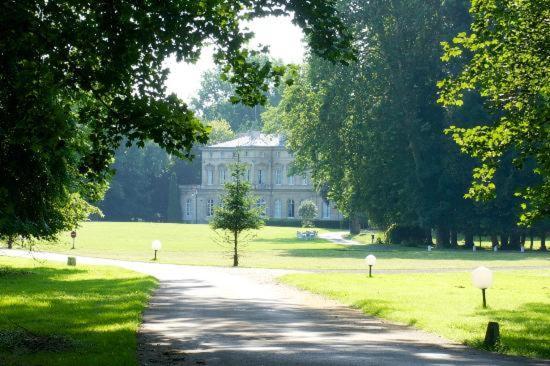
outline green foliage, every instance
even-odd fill
[[[239,103],[234,103],[232,98],[235,94],[235,86],[228,81],[220,67],[214,70],[208,71],[202,74],[201,85],[197,97],[193,98],[191,105],[200,115],[202,119],[207,121],[218,120],[226,120],[234,131],[242,132],[250,130],[260,130],[263,124],[263,119],[261,115],[265,108],[276,104],[280,101],[282,85],[276,86],[270,86],[265,93],[266,101],[265,105],[260,105],[250,106]],[[270,61],[265,57],[257,57],[261,64]],[[210,133],[209,144],[216,141],[215,137]],[[280,65],[280,61],[273,64]]]
[[[302,221],[302,227],[313,227],[313,220],[318,216],[318,210],[316,205],[314,201],[309,200],[305,200],[301,202],[301,203],[298,209],[298,214]]]
[[[425,244],[426,240],[426,234],[425,230],[419,227],[414,227],[391,224],[384,234],[385,242],[389,244],[397,244],[411,246],[416,246]]]
[[[233,248],[233,266],[238,266],[238,246],[240,237],[242,233],[249,230],[261,228],[264,223],[263,216],[264,208],[256,205],[257,198],[250,194],[251,186],[249,182],[244,179],[245,165],[238,162],[231,167],[232,181],[225,183],[224,187],[225,191],[221,198],[220,204],[214,210],[214,215],[210,223],[211,227],[215,230],[220,229],[228,232],[232,235],[225,237],[225,241],[232,244]]]
[[[75,192],[90,203],[101,199],[111,174],[110,166],[115,151],[124,139],[141,147],[150,139],[175,157],[189,158],[193,145],[207,142],[208,131],[183,101],[173,94],[166,95],[165,81],[169,71],[162,66],[167,57],[175,55],[178,61],[197,61],[204,44],[215,43],[214,57],[228,80],[235,84],[235,100],[251,106],[266,102],[265,92],[280,81],[284,68],[268,63],[259,63],[254,59],[260,52],[245,47],[252,35],[240,26],[241,22],[259,16],[293,14],[295,23],[303,28],[314,53],[338,62],[346,62],[353,58],[351,39],[332,3],[319,0],[309,2],[273,0],[189,1],[158,2],[108,1],[85,2],[36,0],[32,1],[9,0],[0,4],[0,109],[2,113],[0,124],[0,231],[3,235],[19,234],[36,237],[51,236],[68,225],[63,210]]]
[[[116,150],[114,163],[110,166],[116,173],[113,178],[104,200],[100,202],[99,206],[105,214],[107,220],[123,220],[130,221],[138,218],[151,221],[166,220],[166,215],[170,201],[168,192],[170,178],[179,166],[185,163],[181,160],[170,157],[166,152],[155,143],[147,141],[142,149],[136,146],[126,147],[124,143]]]
[[[209,136],[209,143],[214,144],[230,140],[236,136],[230,125],[227,121],[222,119],[223,120],[213,120],[206,123],[211,129]]]
[[[550,18],[550,3],[546,0],[527,1],[519,0],[504,1],[492,0],[476,0],[471,3],[470,13],[473,19],[469,32],[461,32],[450,42],[443,42],[444,55],[442,59],[452,65],[450,75],[438,83],[440,94],[439,102],[449,107],[461,107],[469,90],[476,90],[483,98],[488,108],[497,116],[497,120],[490,125],[467,128],[452,126],[446,131],[452,136],[463,152],[477,159],[480,165],[474,168],[473,181],[467,196],[479,200],[494,198],[497,194],[497,172],[503,169],[503,158],[512,151],[515,166],[520,167],[527,165],[539,178],[524,186],[518,184],[514,188],[517,196],[521,198],[523,211],[520,219],[522,224],[528,225],[550,214],[550,83],[549,42],[550,28],[548,22],[542,20]],[[459,71],[454,66],[459,63]]]
[[[176,174],[172,173],[170,177],[168,189],[168,204],[167,213],[166,217],[168,222],[182,222],[182,216],[180,200],[180,194]]]

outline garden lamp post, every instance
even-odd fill
[[[161,248],[161,244],[160,240],[154,240],[152,243],[152,248],[154,251],[154,258],[153,260],[157,261],[157,250],[158,252]]]
[[[369,267],[369,277],[372,277],[372,265],[373,267],[376,263],[376,258],[374,255],[370,254],[365,258],[366,265],[367,264]]]
[[[485,290],[491,286],[493,281],[493,275],[491,270],[485,267],[481,266],[472,271],[472,282],[474,286],[482,290],[483,304],[483,308],[486,308],[486,301]]]

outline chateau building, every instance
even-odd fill
[[[230,164],[237,162],[237,151],[239,155],[239,160],[247,166],[245,177],[251,184],[253,193],[259,198],[258,204],[264,207],[266,217],[279,220],[299,220],[298,207],[303,200],[311,200],[317,204],[319,214],[318,220],[337,221],[343,220],[341,213],[319,195],[313,188],[308,174],[298,176],[290,175],[289,170],[294,159],[291,153],[285,149],[283,136],[272,134],[265,134],[255,131],[239,135],[233,140],[209,146],[202,148],[202,176],[200,185],[180,185],[182,213],[184,222],[193,223],[204,223],[209,221],[213,214],[214,207],[219,203],[221,195],[224,191],[223,185],[230,177]]]

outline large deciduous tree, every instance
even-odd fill
[[[178,61],[195,61],[205,43],[215,43],[215,61],[222,66],[225,77],[235,85],[235,101],[251,105],[265,102],[270,80],[278,80],[284,68],[254,61],[254,52],[245,47],[252,34],[240,28],[240,22],[257,16],[293,14],[295,23],[302,27],[315,54],[337,61],[346,62],[353,58],[346,29],[338,17],[333,1],[317,0],[302,1],[294,0],[178,0],[166,2],[129,1],[9,0],[0,4],[0,214],[0,235],[16,233],[24,236],[47,237],[70,226],[67,214],[62,208],[67,207],[73,194],[91,202],[102,196],[111,173],[109,168],[114,152],[123,139],[142,146],[146,140],[153,140],[173,156],[188,157],[193,144],[207,142],[208,131],[181,100],[174,95],[166,95],[164,83],[169,72],[162,66],[165,58],[175,54]]]
[[[550,214],[550,2],[546,0],[511,0],[507,1],[491,0],[472,0],[470,11],[473,19],[469,32],[462,32],[450,42],[443,43],[445,51],[443,59],[454,64],[457,60],[460,68],[450,67],[451,75],[439,83],[441,90],[440,102],[448,106],[462,106],[466,95],[475,89],[483,98],[486,105],[497,117],[494,121],[486,120],[472,121],[477,125],[469,128],[451,127],[449,131],[462,150],[478,160],[481,164],[474,169],[473,182],[467,196],[481,200],[494,198],[498,184],[496,179],[498,172],[505,169],[506,156],[512,154],[515,166],[526,166],[539,176],[527,185],[515,187],[516,193],[522,200],[522,223],[529,224]]]

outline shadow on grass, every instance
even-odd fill
[[[491,321],[499,322],[501,339],[500,343],[494,349],[489,349],[484,346],[482,337],[466,341],[465,343],[472,346],[493,351],[504,351],[512,353],[528,355],[532,357],[545,358],[550,358],[550,328],[548,322],[548,314],[550,314],[550,303],[542,303],[527,303],[514,310],[478,310],[478,315],[488,316]],[[507,324],[513,324],[513,327],[508,327]]]
[[[461,250],[440,250],[429,252],[425,250],[397,247],[393,250],[373,251],[369,247],[356,246],[352,247],[344,247],[337,249],[310,248],[288,249],[281,255],[289,257],[305,257],[328,258],[343,258],[362,259],[368,254],[375,252],[378,258],[416,260],[456,260],[477,261],[481,260],[486,261],[516,261],[528,259],[546,259],[550,260],[550,252],[525,253],[513,252],[499,252],[495,253],[490,251],[479,252],[472,252]]]
[[[314,244],[318,244],[333,245],[332,243],[324,239],[319,239],[319,238],[311,240],[302,240],[292,237],[284,237],[282,238],[256,238],[250,241],[253,244],[259,244],[292,245],[294,246],[301,245],[305,246]]]
[[[2,297],[0,303],[0,333],[10,336],[21,335],[16,339],[11,339],[7,336],[0,340],[0,365],[68,365],[73,364],[88,365],[104,363],[109,364],[130,364],[135,357],[136,328],[150,292],[157,285],[154,279],[145,277],[105,278],[85,278],[86,270],[74,268],[60,269],[45,267],[20,269],[31,273],[24,276],[9,276],[2,279]],[[69,340],[68,344],[76,345],[63,350],[56,347],[44,347],[41,352],[25,346],[27,340],[18,338],[30,336],[38,339]],[[17,343],[22,347],[10,347]],[[112,354],[117,349],[116,355]]]

